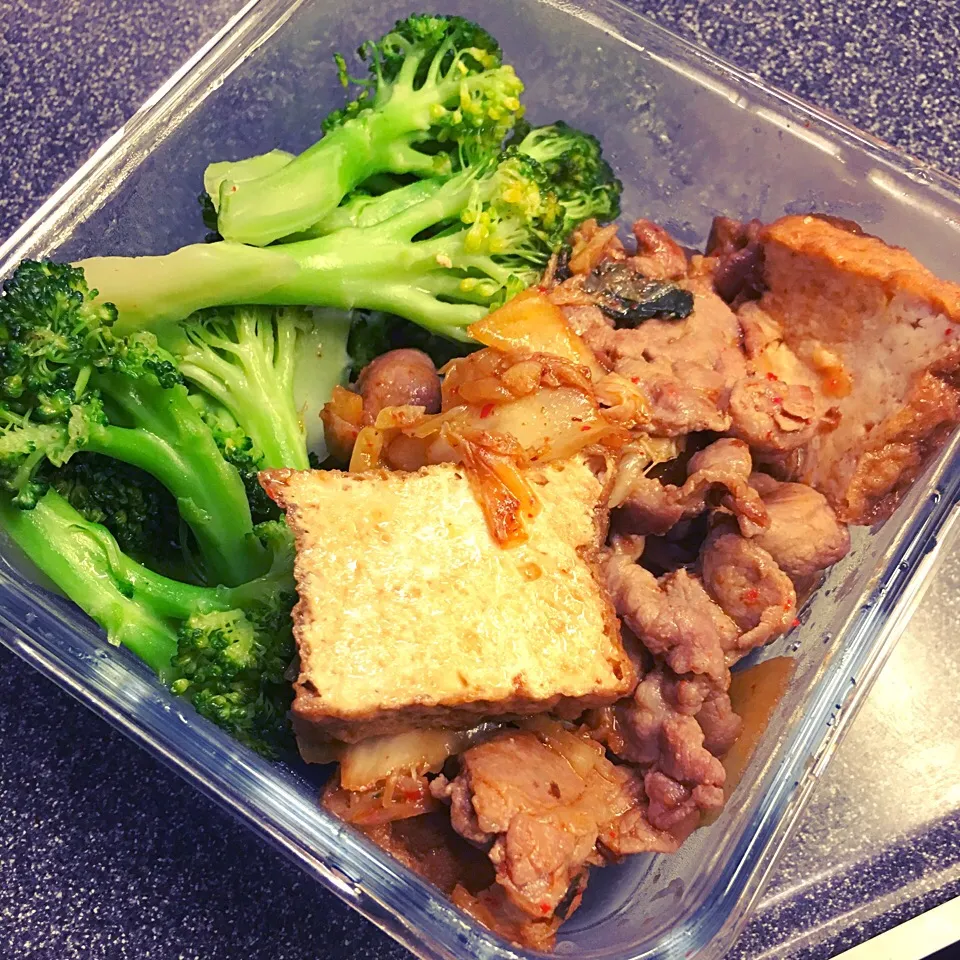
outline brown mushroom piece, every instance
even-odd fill
[[[363,399],[363,420],[365,424],[374,424],[379,412],[386,407],[411,405],[424,407],[426,413],[438,413],[441,406],[441,381],[432,360],[427,354],[419,350],[406,348],[390,351],[377,357],[362,370],[355,387]]]

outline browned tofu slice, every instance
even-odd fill
[[[936,277],[908,252],[860,232],[856,226],[811,216],[786,216],[762,230],[765,291],[759,306],[779,324],[784,343],[819,376],[824,402],[835,408],[835,429],[822,431],[799,452],[791,476],[823,491],[843,521],[869,524],[889,515],[929,457],[960,421],[960,394],[955,383],[960,362],[960,286]]]
[[[270,471],[262,476],[266,490],[284,508],[297,540],[296,577],[300,599],[293,615],[301,664],[292,716],[302,751],[308,759],[329,738],[350,742],[415,726],[468,725],[481,715],[528,714],[555,708],[579,712],[586,707],[611,703],[634,687],[634,670],[622,647],[617,618],[598,574],[597,556],[605,531],[605,493],[587,464],[576,460],[545,467],[530,476],[542,508],[529,524],[526,543],[504,549],[493,540],[465,473],[454,464],[431,465],[415,473],[385,472],[350,474],[334,471]]]

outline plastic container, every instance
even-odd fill
[[[784,95],[607,0],[568,3],[444,0],[443,8],[477,18],[497,36],[526,81],[529,114],[536,123],[563,117],[600,135],[626,186],[623,209],[664,222],[684,243],[702,243],[714,213],[769,219],[786,212],[817,210],[858,220],[871,232],[907,247],[936,272],[957,278],[960,184]],[[583,907],[561,931],[555,952],[585,958],[715,958],[724,954],[744,921],[819,774],[905,623],[954,527],[960,474],[956,436],[885,527],[859,532],[851,555],[833,570],[802,614],[803,624],[760,654],[796,657],[795,677],[721,819],[696,833],[675,857],[640,856],[593,874]],[[275,146],[302,149],[318,135],[320,118],[342,97],[329,54],[380,32],[409,6],[340,0],[338,4],[261,0],[251,3],[136,114],[0,249],[0,273],[25,256],[160,253],[203,235],[195,200],[206,161],[254,154]],[[422,957],[531,957],[475,924],[433,889],[318,807],[319,771],[274,766],[247,752],[162,690],[131,656],[107,646],[96,628],[66,602],[28,581],[4,558],[0,567],[0,623],[3,643],[196,784],[374,922]]]

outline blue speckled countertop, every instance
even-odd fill
[[[406,956],[402,950],[98,719],[0,648],[0,957],[21,960],[306,960],[319,957],[386,960]],[[949,557],[822,782],[755,916],[732,951],[731,960],[821,960],[960,892],[960,776],[960,736],[954,694],[960,683],[960,653],[954,640],[960,573],[960,551]],[[629,4],[767,79],[960,176],[959,20],[954,3],[928,0],[804,0],[788,5],[771,0],[717,3],[635,0]],[[0,236],[6,236],[207,37],[243,4],[238,0],[0,0]],[[931,677],[942,695],[929,695]]]

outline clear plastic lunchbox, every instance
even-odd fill
[[[538,2],[534,0],[445,0],[442,9],[477,19],[499,39],[527,85],[528,116],[536,123],[561,117],[599,135],[625,186],[623,206],[628,217],[647,216],[665,225],[683,244],[702,244],[714,214],[770,220],[786,212],[820,211],[859,221],[868,231],[907,248],[940,275],[959,280],[960,184],[776,90],[608,0]],[[588,960],[720,958],[747,916],[830,756],[907,620],[954,528],[960,473],[957,437],[946,445],[890,521],[877,529],[857,531],[853,552],[832,571],[801,613],[801,624],[752,659],[789,655],[797,661],[790,685],[723,814],[671,857],[644,855],[593,873],[583,906],[560,931],[555,952]],[[330,55],[378,34],[412,8],[400,2],[261,0],[251,3],[147,102],[1,249],[0,274],[25,257],[160,253],[203,236],[196,200],[207,161],[246,156],[277,146],[299,151],[318,137],[322,117],[343,98]],[[241,747],[165,692],[133,657],[106,644],[97,628],[66,601],[29,580],[8,551],[0,564],[0,625],[4,644],[174,768],[355,908],[422,958],[534,957],[479,926],[436,891],[353,830],[319,808],[323,770],[270,764]]]

